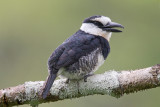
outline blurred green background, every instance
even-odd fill
[[[126,70],[137,69],[151,66],[160,63],[160,1],[158,0],[65,0],[5,0],[0,2],[0,89],[18,85],[22,84],[26,81],[32,81],[45,80],[48,74],[47,67],[47,62],[48,58],[53,51],[59,45],[66,39],[71,35],[75,33],[80,27],[83,20],[88,17],[94,15],[102,15],[110,17],[114,21],[119,23],[125,26],[124,33],[113,34],[110,42],[111,48],[111,52],[106,62],[96,73],[102,73],[108,70]],[[153,89],[132,94],[126,95],[118,99],[111,97],[107,95],[97,95],[80,98],[77,99],[67,100],[51,103],[41,104],[40,107],[58,107],[62,106],[69,107],[98,107],[96,106],[106,107],[159,107],[160,103],[160,96],[159,92],[160,88],[155,88],[157,89]],[[30,105],[25,105],[21,107],[27,107]]]

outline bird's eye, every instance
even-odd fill
[[[93,21],[94,24],[98,26],[103,26],[103,24],[97,21]]]

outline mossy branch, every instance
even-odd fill
[[[18,86],[12,87],[5,89],[1,89],[0,92],[0,107],[5,107],[17,105],[30,104],[30,105],[35,107],[39,104],[47,102],[53,102],[66,99],[74,98],[91,95],[97,94],[101,94],[103,95],[105,94],[113,96],[118,98],[122,96],[126,93],[127,94],[135,92],[146,89],[154,88],[160,86],[160,65],[156,65],[154,66],[142,69],[131,71],[120,71],[122,72],[112,71],[106,72],[103,74],[98,74],[91,76],[87,78],[87,82],[82,81],[84,80],[76,81],[70,81],[70,83],[66,83],[66,79],[60,79],[55,81],[46,99],[42,99],[39,95],[39,93],[41,89],[44,82],[44,81],[29,82],[25,82],[24,84]]]

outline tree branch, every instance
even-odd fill
[[[154,66],[138,70],[130,71],[124,71],[118,72],[114,71],[106,72],[103,74],[98,74],[91,76],[87,78],[87,83],[82,80],[78,81],[74,80],[70,81],[71,82],[67,84],[65,79],[59,79],[55,81],[51,89],[49,94],[46,99],[42,99],[38,94],[40,91],[44,82],[42,81],[30,82],[26,82],[23,84],[18,86],[12,87],[5,89],[1,89],[0,92],[0,107],[19,105],[28,104],[35,107],[39,104],[47,102],[52,102],[60,100],[75,98],[85,96],[97,94],[105,95],[103,94],[111,95],[111,96],[119,98],[120,97],[125,93],[127,94],[135,92],[146,89],[153,88],[160,86],[160,64]]]

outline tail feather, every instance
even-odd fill
[[[41,94],[42,98],[45,99],[46,98],[48,93],[49,93],[50,88],[51,88],[53,83],[56,78],[56,74],[50,73],[50,74],[47,79],[43,86]]]

